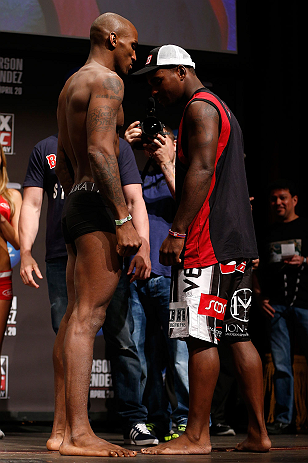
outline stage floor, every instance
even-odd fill
[[[266,463],[308,463],[308,434],[271,436],[273,447],[268,454],[246,453],[241,453],[234,451],[235,444],[245,439],[245,435],[238,434],[237,436],[220,437],[214,436],[212,438],[213,452],[209,455],[205,456],[194,455],[188,456],[155,456],[138,454],[134,459],[137,462],[152,463],[156,461],[160,463],[172,462],[187,463],[206,461],[213,463],[238,462],[249,463],[255,463],[259,462]],[[57,452],[53,452],[47,451],[45,444],[49,434],[45,432],[7,432],[5,438],[0,441],[0,463],[7,463],[88,463],[98,461],[98,457],[70,457],[62,456]],[[119,445],[123,445],[122,435],[113,433],[96,433],[101,437],[111,442]],[[109,457],[102,460],[106,461],[115,460]],[[136,446],[126,446],[129,448],[136,450]]]

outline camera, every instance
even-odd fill
[[[141,141],[134,144],[134,149],[143,149],[143,144],[147,143],[151,143],[153,138],[159,134],[163,134],[164,125],[155,115],[155,102],[154,98],[150,97],[147,104],[146,111],[146,116],[144,120],[140,125],[142,130]]]

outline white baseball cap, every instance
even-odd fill
[[[151,50],[146,60],[145,67],[138,71],[132,74],[137,75],[146,73],[152,71],[161,67],[182,65],[191,67],[195,68],[195,64],[192,60],[190,55],[182,48],[176,45],[164,45]]]

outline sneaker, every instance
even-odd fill
[[[2,432],[0,428],[0,439],[2,439],[5,435],[3,432],[3,430]]]
[[[147,427],[144,423],[140,422],[133,425],[131,429],[128,434],[129,435],[124,435],[124,444],[129,444],[141,446],[148,445],[156,445],[160,442],[159,441],[157,437],[151,434]]]
[[[175,430],[171,433],[171,439],[175,439],[181,436],[186,430],[186,424],[181,424],[177,426],[176,426]]]
[[[278,421],[276,421],[272,423],[267,425],[266,427],[269,435],[277,435],[291,433],[291,425],[287,423],[283,423]]]
[[[210,431],[211,435],[222,436],[235,436],[236,434],[233,428],[230,426],[226,424],[219,423],[215,425],[213,425],[211,426]]]
[[[160,443],[161,442],[166,442],[171,440],[171,436],[173,432],[171,431],[166,434],[164,434],[163,430],[160,428],[154,423],[147,423],[146,426],[148,430],[152,435],[156,436]]]
[[[186,430],[187,425],[185,424],[181,424],[177,426],[177,428],[176,432],[179,436],[183,434]]]

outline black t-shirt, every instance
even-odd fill
[[[37,143],[31,154],[23,187],[37,187],[42,188],[47,195],[48,199],[46,234],[46,260],[66,256],[67,253],[61,227],[61,218],[65,197],[63,189],[55,173],[57,146],[57,135],[53,135]],[[139,172],[132,149],[128,143],[120,138],[120,152],[118,162],[122,186],[139,183],[141,185],[141,180]]]
[[[260,263],[260,271],[263,295],[270,298],[270,304],[275,304],[290,305],[292,302],[295,307],[305,308],[308,309],[308,265],[305,264],[301,267],[294,266],[283,262],[283,257],[297,254],[308,258],[308,219],[300,217],[290,222],[284,223],[276,223],[271,226],[263,245]]]

